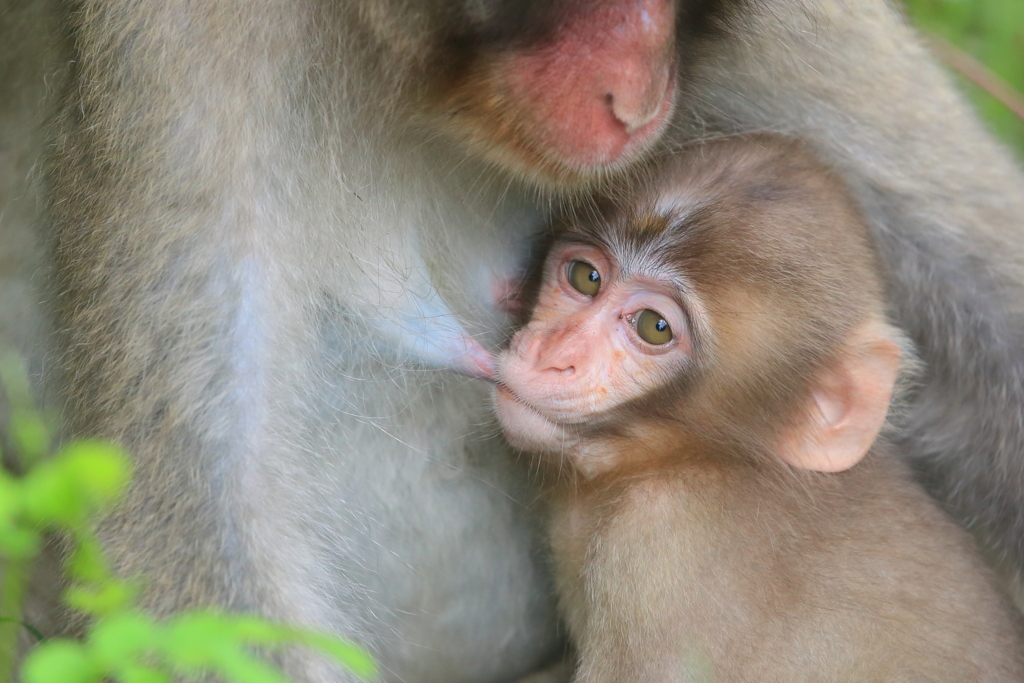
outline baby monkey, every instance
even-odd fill
[[[1024,647],[1018,615],[979,556],[972,541],[923,492],[880,434],[900,371],[902,338],[885,320],[882,287],[865,226],[836,175],[794,141],[756,137],[710,143],[668,160],[650,177],[582,221],[565,219],[543,264],[531,317],[498,360],[496,408],[505,433],[515,446],[541,455],[560,603],[578,654],[576,683],[920,681],[1024,681]]]

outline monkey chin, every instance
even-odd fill
[[[533,156],[527,151],[521,161],[526,170],[519,171],[539,186],[553,185],[575,191],[614,176],[649,153],[661,138],[674,108],[675,84],[670,81],[657,112],[648,122],[634,130],[628,130],[625,124],[611,116],[603,135],[590,135],[587,143],[577,139],[576,144],[569,144],[565,141],[555,144],[546,140],[541,140],[539,146],[542,151]]]
[[[480,112],[485,108],[462,102],[457,106],[449,104],[449,110],[461,113],[449,116],[448,129],[496,168],[510,170],[524,182],[545,191],[561,194],[572,195],[599,185],[602,181],[616,176],[652,151],[667,129],[675,107],[676,89],[675,79],[669,79],[657,109],[646,122],[632,129],[609,112],[602,122],[586,128],[587,134],[577,133],[571,121],[563,119],[564,126],[549,128],[549,123],[523,126],[503,111]]]
[[[496,415],[507,439],[512,446],[520,450],[539,452],[561,452],[568,444],[576,442],[562,426],[545,416],[510,390],[506,385],[500,383],[495,386],[493,398]]]

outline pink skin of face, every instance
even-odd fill
[[[572,425],[585,423],[598,414],[644,394],[687,363],[691,349],[686,316],[673,296],[670,283],[644,278],[627,279],[621,276],[613,262],[599,249],[587,245],[567,244],[555,248],[546,261],[542,289],[531,321],[514,336],[510,348],[498,356],[495,404],[498,417],[512,445],[528,450],[558,452],[574,441]],[[652,344],[641,338],[634,324],[643,310],[653,310],[669,323],[673,340],[663,344]],[[600,274],[600,289],[592,297],[580,292],[569,283],[568,266],[578,260],[590,265]]]
[[[568,456],[583,475],[593,477],[617,467],[618,450],[599,440],[580,441],[578,426],[592,419],[665,383],[690,361],[692,346],[687,317],[676,298],[674,284],[654,278],[624,276],[601,249],[581,244],[558,245],[546,260],[540,294],[530,322],[516,333],[508,350],[497,356],[494,373],[496,413],[510,443],[524,450]],[[819,373],[812,394],[811,419],[797,423],[782,436],[778,454],[781,460],[798,469],[838,473],[856,465],[869,451],[884,423],[900,366],[900,350],[890,327],[874,316],[853,330],[845,345],[848,351],[835,365]],[[635,324],[644,310],[653,311],[671,327],[672,340],[659,344],[643,340]],[[574,262],[585,264],[585,274],[595,269],[600,277],[599,289],[590,296],[570,284],[569,269]],[[701,302],[692,299],[688,305],[699,307]],[[585,290],[591,285],[577,281]]]
[[[579,168],[598,168],[633,156],[661,134],[673,109],[675,95],[674,72],[675,2],[668,0],[628,0],[611,3],[595,3],[583,0],[565,3],[569,10],[550,43],[541,49],[521,52],[506,66],[504,85],[512,101],[521,103],[529,116],[534,149]]]

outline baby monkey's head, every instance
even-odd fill
[[[579,209],[561,221],[543,266],[531,317],[498,359],[497,412],[508,439],[519,448],[562,456],[585,476],[672,465],[686,459],[707,458],[740,464],[782,462],[808,470],[837,471],[851,467],[869,450],[884,422],[900,364],[900,336],[885,323],[882,290],[864,224],[838,177],[795,141],[763,136],[706,143],[668,159],[630,189],[585,215]]]

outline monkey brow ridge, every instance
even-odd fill
[[[646,233],[660,233],[665,231],[668,226],[668,221],[666,217],[652,213],[640,216],[635,222],[635,227],[639,232]]]

